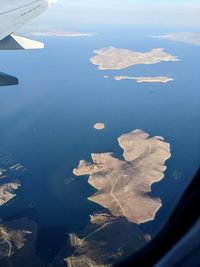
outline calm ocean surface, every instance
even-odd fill
[[[42,257],[49,260],[56,253],[66,240],[64,233],[80,230],[88,221],[90,213],[102,208],[86,199],[95,191],[87,184],[87,177],[78,177],[69,184],[65,183],[66,179],[73,176],[72,171],[77,165],[80,159],[90,159],[91,152],[113,152],[118,156],[122,157],[121,150],[117,143],[117,137],[122,134],[138,128],[144,130],[152,136],[161,134],[171,145],[172,158],[166,162],[167,168],[165,179],[153,186],[153,193],[162,199],[163,207],[158,213],[155,221],[146,226],[151,230],[163,224],[199,166],[200,152],[200,143],[199,139],[200,131],[200,110],[199,106],[200,90],[199,70],[200,66],[200,46],[149,38],[149,35],[161,34],[164,32],[126,30],[109,30],[102,32],[95,36],[87,38],[38,38],[45,42],[46,48],[40,51],[0,51],[0,70],[19,77],[19,86],[0,88],[0,147],[11,153],[15,156],[16,161],[21,162],[28,170],[21,180],[22,185],[15,199],[0,209],[1,217],[5,219],[27,216],[35,220],[38,224],[39,229],[38,250]],[[151,65],[140,65],[117,71],[100,71],[88,61],[94,50],[111,45],[118,47],[141,51],[147,51],[153,48],[163,47],[168,52],[180,58],[180,62],[168,62]],[[175,80],[166,84],[144,83],[139,84],[133,81],[116,81],[112,79],[104,79],[104,75],[161,76],[169,76]],[[99,132],[92,129],[93,124],[100,121],[105,122],[106,126],[105,131]],[[178,173],[178,179],[173,178]]]

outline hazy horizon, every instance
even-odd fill
[[[34,23],[38,25],[42,23],[52,25],[65,23],[66,27],[94,27],[94,25],[99,27],[107,24],[109,27],[113,25],[122,27],[124,25],[156,27],[159,28],[175,28],[173,29],[182,28],[189,29],[193,28],[197,30],[200,25],[199,16],[200,18],[200,5],[199,1],[195,1],[189,2],[185,0],[183,1],[175,0],[177,1],[153,1],[153,3],[146,0],[140,1],[125,0],[124,2],[111,0],[103,1],[98,0],[92,1],[85,0],[73,1],[59,0],[54,7],[49,10],[44,14],[36,19]]]

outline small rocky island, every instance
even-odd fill
[[[148,77],[139,77],[123,76],[115,76],[114,79],[118,81],[123,80],[136,80],[137,83],[145,83],[143,82],[150,83],[167,83],[171,81],[173,81],[173,79],[169,77],[165,76]]]
[[[64,27],[52,27],[46,26],[34,27],[24,26],[23,28],[17,31],[17,32],[19,35],[32,36],[36,36],[55,37],[75,37],[73,38],[80,37],[91,37],[96,35],[96,33],[92,32],[83,32],[70,30]]]
[[[92,64],[97,65],[99,70],[117,70],[140,64],[155,64],[160,62],[179,61],[177,57],[165,52],[163,48],[155,48],[147,52],[142,52],[134,51],[126,49],[113,47],[107,47],[99,50],[95,50],[94,53],[97,54],[93,56],[90,60]]]
[[[101,130],[105,129],[105,124],[103,123],[98,123],[94,124],[93,128],[97,130]]]
[[[7,183],[0,185],[0,206],[1,206],[9,201],[17,195],[13,192],[16,190],[17,190],[20,185],[21,184],[17,181],[15,182]]]

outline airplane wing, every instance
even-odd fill
[[[16,84],[18,84],[18,79],[16,77],[0,72],[0,86],[18,85]]]
[[[43,12],[50,6],[56,2],[56,0],[0,0],[0,50],[7,50],[30,49],[36,49],[44,47],[43,43],[31,40],[23,37],[17,36],[13,34],[16,30],[41,13]],[[16,77],[0,72],[0,86],[14,85],[18,84],[18,80]]]
[[[43,44],[39,42],[33,41],[29,39],[13,35],[14,32],[19,28],[38,15],[46,10],[51,4],[55,2],[55,0],[0,0],[0,50],[26,49],[30,49],[43,48]]]

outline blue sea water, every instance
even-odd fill
[[[48,249],[55,249],[55,242],[50,233],[54,233],[60,241],[62,234],[80,230],[88,221],[91,213],[102,208],[86,199],[95,191],[87,184],[87,177],[78,177],[69,184],[65,183],[66,179],[73,176],[72,171],[77,165],[80,159],[90,160],[90,153],[113,152],[118,156],[122,158],[122,150],[118,147],[117,139],[120,135],[135,129],[142,129],[152,136],[161,135],[170,143],[172,156],[167,162],[167,171],[164,179],[153,186],[153,194],[162,199],[163,206],[158,213],[155,221],[150,224],[152,233],[164,223],[198,168],[200,156],[200,143],[199,139],[200,131],[200,110],[199,106],[200,92],[199,70],[200,66],[200,47],[194,45],[149,38],[150,35],[163,34],[150,30],[145,30],[125,29],[99,29],[99,34],[89,38],[39,38],[47,44],[44,50],[36,51],[0,51],[0,65],[1,71],[17,76],[19,80],[18,86],[0,88],[0,146],[5,150],[14,155],[16,159],[24,165],[28,171],[21,180],[22,186],[18,191],[15,200],[0,208],[1,217],[5,219],[28,216],[34,219],[38,224],[39,229],[38,250],[41,256],[50,260],[52,256]],[[112,45],[118,47],[141,51],[148,51],[153,48],[162,47],[168,52],[179,57],[180,62],[166,62],[153,65],[140,65],[117,71],[98,71],[96,67],[90,63],[89,58],[93,56],[93,50]],[[130,80],[118,81],[104,78],[104,75],[159,76],[169,76],[175,80],[166,84],[144,83],[139,84]],[[105,122],[107,128],[101,132],[96,131],[92,128],[93,124],[100,121]],[[178,179],[173,178],[178,173]],[[57,250],[60,248],[56,242]]]

